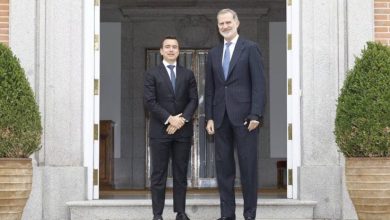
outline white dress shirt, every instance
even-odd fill
[[[168,63],[167,61],[163,60],[163,63],[167,71],[169,78],[171,78],[170,75],[170,68],[169,70],[168,65],[174,65],[173,71],[175,75],[175,79],[177,75],[176,74],[176,70],[177,64],[176,62],[172,64]]]
[[[236,44],[239,36],[237,33],[236,37],[235,37],[230,41],[231,43],[230,47],[229,45],[230,56],[230,60],[231,60]],[[227,41],[225,39],[224,41],[224,46],[223,51],[222,62],[223,64],[224,54],[225,56],[226,45]]]

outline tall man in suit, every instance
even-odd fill
[[[244,204],[244,216],[245,220],[256,219],[257,197],[257,135],[265,103],[265,80],[261,60],[261,53],[257,44],[238,35],[239,20],[236,12],[230,9],[222,9],[217,15],[219,33],[223,36],[224,42],[209,51],[206,67],[205,98],[206,130],[211,135],[215,134],[215,152],[217,179],[220,196],[221,220],[235,220],[235,197],[234,190],[235,170],[234,149],[236,145],[238,156]]]
[[[153,214],[154,214],[153,220],[163,220],[162,215],[164,207],[168,165],[170,157],[172,161],[174,210],[177,213],[176,220],[190,220],[185,213],[185,204],[187,184],[187,170],[191,147],[191,139],[193,135],[193,129],[192,118],[198,104],[197,84],[193,72],[177,64],[177,59],[179,55],[179,44],[176,38],[172,36],[169,36],[164,38],[161,44],[160,52],[163,57],[162,63],[156,67],[149,70],[145,73],[144,90],[144,102],[146,107],[150,113],[150,129],[149,136],[150,140],[151,162],[151,187]]]

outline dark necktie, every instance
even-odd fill
[[[173,68],[174,70],[175,65],[167,65],[167,66],[170,70],[170,78],[173,89],[174,93],[175,91],[175,83],[176,79],[175,74]]]
[[[231,42],[227,42],[225,45],[225,51],[222,65],[223,67],[225,79],[227,79],[229,69],[230,57],[230,52],[229,47],[232,43]]]

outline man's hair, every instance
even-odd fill
[[[160,48],[163,48],[163,44],[165,40],[170,39],[176,40],[178,43],[179,46],[179,43],[176,36],[172,35],[167,35],[169,36],[165,36],[162,40],[160,46]]]
[[[231,13],[233,15],[233,19],[238,22],[239,21],[237,13],[233,10],[228,8],[227,8],[220,10],[217,14],[217,18],[218,20],[218,16],[222,14]]]

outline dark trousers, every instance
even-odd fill
[[[234,148],[236,145],[240,171],[242,190],[244,202],[244,216],[255,218],[257,205],[257,139],[258,129],[249,132],[246,126],[233,126],[229,119],[226,112],[221,127],[216,129],[215,138],[215,149],[216,167],[218,187],[220,195],[221,216],[226,217],[235,217],[235,201],[234,182],[236,175],[235,170]]]
[[[153,215],[162,215],[164,207],[168,165],[170,157],[172,161],[173,189],[174,212],[185,212],[185,206],[187,183],[187,171],[191,147],[191,142],[189,141],[184,142],[173,140],[165,140],[161,141],[151,140],[151,145],[150,149],[151,153],[151,187],[152,199]]]

